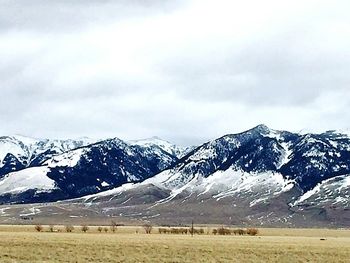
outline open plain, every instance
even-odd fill
[[[259,229],[258,236],[238,236],[232,235],[226,236],[212,235],[212,227],[204,226],[195,226],[204,230],[202,235],[159,234],[158,229],[154,226],[151,234],[145,234],[143,227],[135,226],[129,226],[118,227],[114,234],[106,225],[107,232],[103,231],[99,232],[97,226],[90,226],[87,232],[83,233],[80,226],[75,226],[73,233],[66,233],[64,226],[54,226],[54,232],[49,232],[49,226],[43,226],[42,232],[36,232],[33,226],[10,226],[2,225],[0,229],[0,262],[12,262],[349,262],[350,256],[350,230],[316,229],[291,229],[273,228]]]

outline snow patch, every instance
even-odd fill
[[[181,147],[173,144],[167,141],[155,136],[155,137],[145,139],[128,141],[129,145],[137,145],[139,146],[151,148],[158,147],[171,155],[174,155],[180,158],[189,151],[190,148]]]
[[[41,167],[34,167],[25,169],[17,172],[13,172],[6,175],[0,180],[0,193],[2,194],[9,193],[13,194],[23,192],[30,189],[37,189],[41,191],[47,191],[51,190],[55,188],[55,181],[46,176],[49,171],[49,168],[45,166]]]
[[[281,168],[281,167],[289,162],[290,158],[290,157],[293,152],[290,147],[291,147],[291,144],[289,143],[281,142],[280,144],[283,149],[284,150],[282,154],[278,166],[277,164],[277,169]]]
[[[136,182],[136,184],[132,183],[128,183],[116,188],[115,188],[105,191],[96,194],[88,195],[77,199],[83,199],[85,203],[86,202],[92,201],[98,198],[103,197],[110,196],[114,196],[128,190],[132,189],[138,185]]]
[[[289,204],[292,206],[299,205],[306,201],[311,200],[311,202],[316,199],[319,203],[321,202],[325,203],[326,202],[336,202],[334,203],[340,202],[349,201],[347,194],[349,192],[350,184],[350,175],[343,175],[335,177],[325,180],[318,184],[312,189],[306,192],[301,196],[293,203]]]
[[[111,184],[106,183],[108,182],[103,181],[101,184],[102,187],[106,187],[110,185]]]
[[[73,167],[77,165],[82,155],[85,153],[86,149],[82,148],[83,149],[78,149],[55,156],[44,163],[44,165],[46,165],[51,168],[58,167]]]
[[[28,216],[35,215],[41,213],[41,210],[40,209],[35,207],[32,207],[28,209],[24,209],[29,211],[26,213],[21,213],[20,216]]]

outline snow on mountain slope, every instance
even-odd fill
[[[70,139],[64,140],[48,140],[50,139],[41,140],[33,145],[30,146],[31,154],[30,161],[32,165],[41,165],[45,161],[50,158],[56,155],[81,147],[83,147],[96,142],[97,141],[87,138],[82,138],[75,140]]]
[[[0,137],[0,167],[2,167],[6,164],[4,161],[5,157],[9,154],[11,154],[18,158],[19,160],[23,161],[28,158],[29,153],[29,149],[19,140],[15,137],[3,136],[4,137]]]
[[[179,158],[183,157],[185,155],[193,149],[195,147],[181,147],[173,144],[167,141],[155,136],[155,137],[145,139],[128,141],[129,144],[134,145],[139,145],[139,146],[151,148],[158,147],[164,151]]]
[[[23,169],[29,167],[40,166],[47,160],[54,156],[73,149],[91,144],[96,141],[87,138],[83,138],[75,140],[67,139],[69,140],[60,140],[38,139],[17,135],[13,136],[6,136],[0,137],[0,177],[7,173]]]
[[[47,164],[50,168],[49,177],[55,180],[59,187],[74,196],[98,192],[104,189],[105,190],[118,186],[124,183],[142,181],[160,172],[175,163],[177,160],[176,156],[171,155],[157,147],[145,147],[138,145],[131,145],[117,138],[110,139],[68,152],[50,159]]]
[[[61,140],[39,139],[32,138],[19,135],[13,136],[4,136],[0,137],[0,162],[2,162],[6,155],[10,153],[17,157],[17,156],[26,158],[29,161],[36,156],[49,150],[52,152],[61,153],[80,147],[90,144],[96,141],[88,138],[83,138],[75,140],[69,139],[65,140]]]
[[[43,163],[44,166],[48,166],[49,168],[60,167],[73,167],[77,165],[79,161],[82,157],[82,155],[88,151],[88,148],[84,147],[86,148],[80,148],[58,155],[52,157],[52,158],[48,160]]]
[[[53,197],[55,201],[58,195],[65,197],[75,197],[110,189],[128,182],[138,182],[148,178],[156,174],[172,165],[178,160],[176,156],[170,154],[157,147],[152,147],[128,144],[117,138],[109,139],[65,152],[54,156],[42,163],[38,169],[43,169],[41,174],[54,181],[59,191],[55,191]],[[13,172],[5,176],[7,178],[11,177],[20,178],[25,174],[30,174],[36,171],[30,168],[27,168],[17,173]],[[12,186],[7,186],[7,191],[3,193],[0,190],[0,197],[5,193],[11,192],[9,188]],[[28,185],[24,190],[31,189],[31,185],[32,181],[27,181]],[[31,201],[31,196],[27,193],[25,202]],[[15,181],[11,188],[18,190]],[[2,202],[6,202],[6,198],[1,198]],[[51,200],[48,195],[45,200]]]
[[[329,205],[327,206],[341,205],[344,207],[350,207],[350,175],[343,175],[335,177],[321,182],[312,189],[306,192],[302,195],[294,202],[290,205],[295,206],[322,206]]]
[[[270,171],[277,171],[279,166],[281,166],[281,159],[287,158],[290,154],[290,148],[286,149],[286,146],[290,141],[291,134],[279,134],[280,139],[271,138],[270,131],[264,126],[259,126],[254,129],[248,131],[244,133],[233,135],[227,135],[198,147],[194,152],[184,158],[168,172],[172,174],[164,184],[169,187],[175,187],[182,186],[190,182],[196,176],[208,177],[216,172],[229,170],[242,171],[247,173],[258,174]]]
[[[0,192],[2,195],[8,193],[15,194],[26,191],[32,189],[36,190],[38,192],[49,191],[55,188],[55,181],[47,177],[48,167],[42,166],[44,167],[34,167],[26,169],[16,172],[8,174],[0,180]]]
[[[91,203],[95,201],[100,198],[106,197],[110,197],[112,198],[117,195],[119,195],[126,191],[137,188],[138,186],[142,184],[143,183],[126,183],[121,186],[95,194],[87,195],[77,199],[78,200],[83,200],[83,202],[87,203]]]
[[[207,198],[219,201],[228,199],[235,203],[237,199],[251,207],[284,196],[290,196],[284,201],[286,207],[305,193],[305,197],[309,195],[308,191],[329,178],[334,178],[345,171],[349,171],[350,157],[350,140],[348,136],[332,132],[328,132],[321,134],[312,134],[300,135],[283,131],[272,130],[262,124],[243,133],[227,135],[204,144],[180,160],[172,167],[141,183],[130,186],[124,194],[129,196],[128,192],[142,192],[151,185],[157,188],[156,192],[163,191],[161,196],[165,196],[157,201],[157,205],[176,201],[183,202],[188,199],[200,201]],[[332,184],[332,190],[342,192],[339,198],[344,194],[346,199],[348,189],[336,187]],[[317,195],[316,199],[321,197]]]
[[[289,156],[288,162],[279,169],[284,176],[288,176],[296,180],[302,189],[305,191],[311,190],[313,188],[319,183],[325,180],[333,177],[350,173],[350,138],[346,135],[334,132],[334,130],[320,134],[313,134],[299,135],[297,140],[293,140],[291,148],[292,152]]]
[[[39,164],[47,168],[47,177],[54,181],[64,198],[74,198],[87,195],[93,198],[107,200],[120,200],[127,203],[122,197],[128,197],[136,205],[151,202],[155,205],[164,205],[177,203],[186,204],[190,202],[199,203],[209,201],[223,203],[256,209],[273,201],[277,208],[282,202],[287,212],[291,204],[295,203],[295,207],[300,207],[305,205],[326,204],[341,206],[347,205],[346,201],[349,189],[346,178],[342,179],[344,188],[339,186],[341,180],[336,178],[350,173],[350,140],[348,136],[334,132],[327,132],[320,134],[298,134],[270,129],[263,124],[239,134],[229,134],[201,145],[180,158],[179,148],[158,138],[138,141],[125,142],[116,138],[103,141],[55,155]],[[12,157],[7,159],[10,163],[14,160]],[[118,188],[126,183],[127,187]],[[63,148],[58,143],[57,148]]]
[[[293,180],[285,179],[281,174],[272,172],[256,173],[248,173],[230,168],[230,169],[224,171],[222,170],[217,171],[206,177],[196,173],[191,179],[185,182],[177,184],[168,183],[178,179],[182,174],[172,174],[169,170],[161,173],[152,178],[146,180],[137,186],[152,184],[158,187],[170,190],[170,195],[163,200],[161,200],[157,203],[164,203],[172,200],[182,193],[188,192],[192,195],[196,195],[199,200],[202,195],[208,195],[217,200],[218,201],[224,198],[236,198],[240,196],[245,196],[245,198],[251,200],[251,206],[268,199],[272,196],[276,196],[291,189],[295,186],[295,182]]]

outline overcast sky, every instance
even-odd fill
[[[34,0],[28,1],[0,0],[0,135],[19,134],[37,137],[61,138],[87,136],[94,138],[117,137],[124,139],[146,138],[155,135],[179,144],[195,144],[229,133],[239,132],[263,123],[274,129],[319,131],[333,129],[350,129],[350,1],[295,0],[291,1],[273,1],[167,0],[49,0]]]

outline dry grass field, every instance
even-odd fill
[[[35,232],[34,226],[0,226],[0,262],[132,262],[262,262],[350,262],[350,230],[306,229],[259,229],[259,236],[229,236],[207,235],[209,229],[204,227],[205,234],[192,237],[189,235],[159,234],[155,227],[151,235],[145,235],[142,227],[119,227],[115,233],[109,231],[100,233],[96,227],[90,227],[87,233],[82,233],[80,227],[76,226],[73,233],[59,232],[47,232],[49,227],[45,226],[43,232]]]

